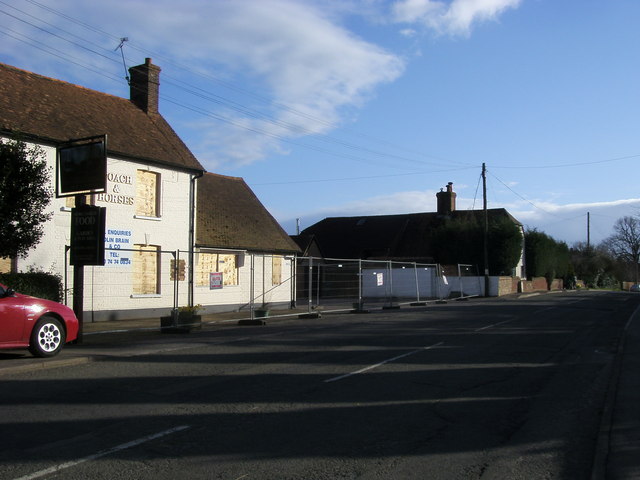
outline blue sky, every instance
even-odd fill
[[[639,214],[640,110],[640,65],[638,61],[640,2],[636,0],[374,0],[346,1],[318,0],[143,0],[87,2],[83,0],[0,0],[0,62],[126,98],[125,66],[141,64],[147,56],[162,68],[160,111],[210,172],[243,177],[288,233],[295,233],[297,217],[302,229],[328,216],[391,214],[436,210],[435,193],[452,181],[460,209],[482,208],[481,165],[486,162],[489,208],[504,207],[529,228],[536,228],[570,244],[586,240],[588,211],[592,244],[605,239],[617,217]],[[121,50],[117,49],[122,37],[128,37]]]

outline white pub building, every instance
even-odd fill
[[[257,303],[289,305],[295,297],[290,276],[298,249],[242,180],[208,173],[158,111],[160,69],[147,58],[145,63],[130,69],[130,99],[117,97],[0,64],[0,139],[18,139],[41,147],[51,168],[53,187],[57,148],[69,140],[103,135],[107,137],[106,192],[87,196],[86,203],[106,208],[105,265],[84,267],[84,322],[167,315],[173,308],[199,303],[205,312],[238,310]],[[73,267],[69,263],[70,227],[74,197],[54,198],[50,207],[53,217],[46,225],[43,240],[24,257],[0,260],[0,271],[44,270],[58,274],[64,279],[66,304],[72,305]],[[214,202],[215,195],[225,196]]]

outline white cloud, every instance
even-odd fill
[[[405,65],[399,57],[357,37],[333,21],[327,13],[315,8],[313,4],[286,0],[234,2],[218,1],[200,4],[200,10],[183,12],[179,25],[167,15],[153,24],[164,32],[177,30],[188,32],[184,38],[172,38],[170,46],[176,56],[183,55],[184,50],[200,67],[215,70],[219,64],[229,74],[256,86],[256,93],[272,100],[270,105],[257,103],[248,107],[257,110],[268,120],[251,115],[239,120],[235,112],[223,112],[234,122],[206,130],[202,145],[193,147],[204,158],[205,145],[217,145],[216,154],[218,160],[240,163],[250,163],[277,149],[282,138],[293,139],[311,134],[325,134],[342,122],[346,113],[361,106],[381,84],[393,81],[401,75]],[[238,142],[247,142],[250,148],[243,147],[244,155],[236,148]],[[232,149],[227,148],[229,134],[236,140]]]
[[[421,24],[439,34],[460,35],[469,35],[474,24],[487,21],[495,20],[507,9],[518,7],[522,0],[454,0],[447,2],[440,0],[399,0],[392,6],[393,20],[399,23]]]
[[[369,99],[380,85],[397,79],[404,71],[404,62],[399,56],[357,36],[341,25],[342,15],[351,15],[354,10],[327,2],[302,2],[294,0],[185,0],[178,2],[171,0],[144,0],[88,2],[77,0],[57,0],[54,7],[62,16],[31,4],[19,5],[30,17],[14,11],[15,15],[24,17],[29,23],[11,20],[8,26],[47,48],[55,48],[57,53],[45,52],[45,47],[31,49],[32,54],[15,58],[14,52],[31,48],[11,37],[2,38],[0,54],[24,68],[120,95],[128,95],[120,51],[114,52],[120,37],[129,37],[124,49],[128,66],[139,64],[149,55],[161,69],[161,95],[212,113],[229,121],[212,123],[210,118],[203,117],[196,135],[191,134],[189,145],[199,157],[215,158],[217,162],[250,163],[272,152],[282,150],[281,141],[315,133],[324,135],[340,124]],[[198,85],[210,98],[212,93],[235,103],[232,108],[186,94],[173,83],[177,80]],[[81,68],[90,65],[118,80],[114,81]],[[189,129],[195,128],[194,114],[190,111]],[[161,112],[174,107],[165,102],[161,104]],[[40,18],[45,29],[35,28]],[[57,37],[46,34],[46,30],[56,31]],[[177,128],[181,127],[174,118],[171,123]],[[76,62],[73,66],[60,58]],[[86,29],[80,22],[95,28]]]

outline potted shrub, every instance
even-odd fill
[[[270,311],[267,305],[268,304],[263,304],[262,306],[257,308],[254,310],[254,314],[256,318],[265,318],[269,316]]]
[[[201,328],[201,317],[198,313],[203,307],[199,304],[196,305],[180,307],[171,311],[171,316],[161,317],[161,324],[162,332],[187,332]]]

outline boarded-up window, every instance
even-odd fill
[[[209,274],[217,271],[217,254],[207,253],[200,253],[198,256],[198,264],[196,270],[196,286],[209,286]]]
[[[210,273],[223,272],[223,285],[238,285],[238,279],[236,255],[232,254],[200,253],[196,270],[196,286],[208,286],[210,281]]]
[[[133,245],[136,250],[133,254],[133,294],[137,294],[141,295],[148,294],[159,294],[159,247],[148,245]]]
[[[11,273],[12,267],[12,263],[11,258],[5,257],[1,258],[0,259],[0,273]]]
[[[282,282],[282,271],[283,257],[279,256],[272,256],[272,285],[280,285]]]
[[[136,215],[151,217],[159,217],[158,204],[158,200],[159,174],[157,173],[144,170],[137,170],[136,183],[136,198],[135,202],[136,210]]]
[[[232,255],[226,254],[227,255],[220,254],[218,257],[218,267],[219,271],[223,273],[223,285],[238,285],[237,277],[236,255]]]

